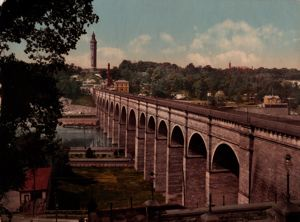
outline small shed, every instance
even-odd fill
[[[45,167],[43,168],[29,169],[26,173],[26,180],[24,185],[22,189],[20,189],[20,201],[21,205],[27,202],[34,200],[40,199],[46,201],[47,199],[47,195],[49,190],[50,182],[51,171],[51,167]]]

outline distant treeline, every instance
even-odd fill
[[[195,67],[192,63],[183,68],[174,64],[166,63],[144,62],[143,61],[135,62],[124,60],[118,67],[114,67],[111,71],[112,79],[124,79],[130,81],[130,92],[136,94],[142,93],[147,95],[151,95],[157,97],[170,98],[177,93],[184,93],[188,98],[207,99],[207,93],[211,92],[213,96],[217,91],[223,91],[227,100],[242,102],[246,97],[258,101],[262,99],[264,95],[278,95],[284,100],[290,97],[295,98],[297,103],[300,103],[300,85],[290,80],[300,80],[300,71],[296,69],[278,68],[244,68],[235,67],[224,69],[214,68],[208,65]]]

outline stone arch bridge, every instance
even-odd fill
[[[150,173],[154,172],[154,181],[155,191],[163,193],[166,203],[178,203],[190,208],[207,205],[210,193],[213,205],[232,204],[239,204],[279,200],[286,197],[287,171],[285,167],[285,154],[291,154],[293,164],[289,172],[290,178],[290,187],[291,199],[300,199],[300,124],[296,121],[265,116],[231,111],[218,110],[196,106],[176,101],[137,96],[109,91],[105,91],[94,88],[93,93],[97,109],[97,115],[100,121],[100,127],[112,141],[117,146],[125,151],[125,157],[133,158],[135,169],[144,173],[144,180],[150,180]]]

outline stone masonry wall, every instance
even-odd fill
[[[205,177],[206,167],[206,159],[202,157],[192,157],[188,158],[187,156],[186,163],[186,185],[185,202],[185,206],[188,207],[197,207],[204,206],[206,203]]]
[[[164,139],[156,139],[156,161],[155,166],[156,164],[155,173],[155,190],[158,192],[165,192],[166,190],[166,175],[167,151],[167,140],[166,138]]]
[[[136,129],[127,129],[126,134],[126,139],[127,139],[125,151],[126,152],[128,157],[133,158],[135,157],[135,141],[136,133]]]
[[[126,133],[126,124],[122,123],[119,123],[119,148],[121,149],[125,149]]]
[[[184,150],[183,147],[168,147],[168,157],[167,178],[168,176],[167,183],[167,191],[166,198],[168,203],[173,203],[182,204],[183,190],[182,191],[183,183],[183,154]]]
[[[223,195],[224,197],[224,201],[225,205],[236,204],[237,204],[238,196],[238,177],[229,171],[223,170],[215,170],[210,172],[210,192],[212,195],[212,203],[216,206],[224,205],[223,204]]]
[[[151,132],[146,132],[145,136],[144,155],[144,178],[145,180],[149,180],[150,178],[150,173],[153,172],[154,172],[154,148],[155,136],[154,132],[150,131]]]
[[[112,140],[112,144],[114,145],[118,144],[118,130],[119,124],[117,120],[113,120],[113,124],[112,133],[113,131]]]
[[[112,139],[112,135],[113,123],[113,116],[111,115],[109,115],[108,124],[108,130],[107,137],[110,139]]]
[[[275,199],[280,200],[286,197],[286,184],[287,172],[285,166],[285,155],[290,154],[292,158],[291,160],[292,164],[290,172],[290,187],[291,199],[295,200],[300,198],[300,177],[299,179],[300,171],[300,167],[299,163],[300,157],[300,148],[286,146],[283,144],[278,144],[263,139],[255,138],[254,143],[254,149],[252,169],[252,177],[251,202],[274,201]]]
[[[143,172],[144,168],[144,153],[145,135],[145,128],[138,128],[138,133],[137,131],[135,142],[136,140],[136,144],[135,161],[135,169],[140,172]]]

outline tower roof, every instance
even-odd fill
[[[91,42],[94,41],[96,42],[95,33],[93,32],[91,40]]]

